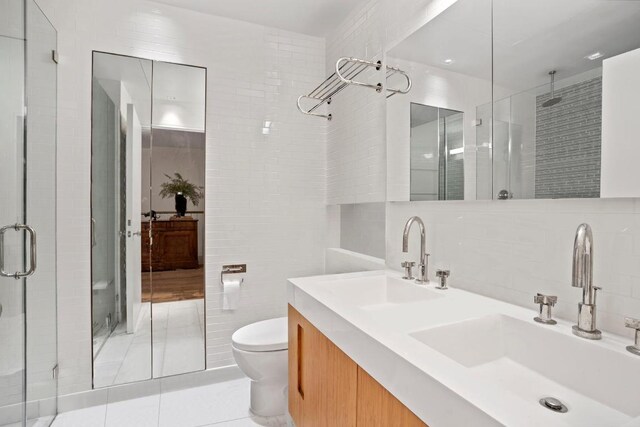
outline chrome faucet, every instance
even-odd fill
[[[578,318],[577,324],[572,327],[573,333],[580,337],[595,340],[601,339],[601,332],[596,327],[596,292],[601,288],[593,286],[593,258],[594,254],[593,237],[591,227],[587,224],[583,223],[578,227],[574,241],[572,279],[572,286],[581,288],[583,289],[582,302],[579,303]]]
[[[420,259],[419,261],[417,277],[415,281],[417,283],[429,283],[428,274],[428,260],[429,254],[426,253],[426,235],[424,223],[419,217],[415,216],[409,218],[404,227],[403,236],[402,251],[407,254],[408,250],[409,233],[413,224],[417,223],[419,227],[421,241],[420,248]]]

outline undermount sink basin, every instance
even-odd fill
[[[613,350],[603,345],[554,331],[562,326],[544,326],[497,314],[411,333],[410,336],[456,362],[467,370],[470,379],[492,384],[530,403],[547,415],[552,410],[542,406],[540,399],[547,397],[559,399],[569,410],[565,413],[553,413],[569,425],[596,426],[620,426],[640,416],[640,357]]]
[[[336,281],[326,282],[326,289],[331,293],[345,299],[352,301],[357,307],[367,310],[375,310],[395,307],[401,304],[406,304],[426,301],[443,297],[443,295],[412,282],[381,275],[346,279]]]

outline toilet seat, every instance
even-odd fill
[[[232,336],[232,344],[236,349],[252,352],[269,352],[274,351],[287,350],[288,346],[288,332],[287,317],[281,317],[257,322],[243,327],[234,332]]]

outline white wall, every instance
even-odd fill
[[[598,297],[598,324],[601,329],[631,336],[631,331],[624,327],[624,316],[639,317],[640,308],[640,199],[619,199],[601,200],[583,199],[579,200],[524,200],[457,202],[400,202],[387,204],[387,266],[400,271],[400,262],[406,259],[417,259],[419,240],[417,233],[412,238],[410,254],[403,254],[399,242],[405,221],[411,216],[418,215],[424,220],[427,232],[427,249],[431,253],[430,278],[434,280],[437,267],[451,270],[450,285],[531,308],[532,312],[538,308],[532,301],[537,292],[559,296],[559,301],[554,310],[556,316],[573,321],[577,315],[577,304],[581,298],[581,290],[571,287],[572,248],[576,229],[584,221],[593,227],[595,252],[594,267],[594,283],[603,288]]]
[[[604,288],[599,300],[599,324],[604,330],[631,335],[624,327],[623,316],[640,316],[640,199],[622,200],[537,200],[441,202],[388,202],[386,212],[387,266],[399,270],[400,261],[407,257],[401,253],[400,238],[405,221],[412,215],[420,215],[427,225],[428,249],[432,254],[431,275],[439,267],[446,267],[452,270],[451,284],[531,308],[533,313],[536,308],[531,301],[536,292],[555,293],[560,299],[555,313],[564,318],[575,319],[580,292],[570,286],[571,250],[575,231],[580,222],[588,222],[593,226],[596,249],[595,272],[596,283]],[[370,58],[381,54],[385,44],[404,37],[431,17],[448,2],[412,0],[370,0],[351,15],[329,39],[327,54],[327,65],[339,54],[365,54]],[[330,124],[328,146],[350,158],[358,158],[358,153],[372,153],[384,157],[379,136],[385,134],[385,121],[377,119],[385,115],[383,102],[372,102],[365,108],[355,109],[356,101],[343,96],[341,109],[351,109],[349,120],[356,128],[351,131],[345,126],[339,131]],[[331,174],[337,168],[333,157],[328,156],[328,200],[339,203],[347,198],[337,188],[354,186],[361,175]],[[415,245],[410,256],[417,260]],[[362,131],[372,138],[362,138]],[[369,183],[376,186],[377,178]],[[418,245],[417,235],[412,243]],[[352,196],[357,200],[362,194]]]
[[[640,170],[638,163],[640,156],[640,105],[640,48],[632,51],[603,60],[602,139],[601,195],[607,197],[640,197]]]
[[[359,203],[361,204],[340,205],[340,248],[366,255],[384,259],[385,255],[385,203]]]
[[[337,237],[329,243],[327,208],[325,204],[325,141],[326,122],[301,115],[295,108],[296,97],[324,78],[324,40],[317,38],[187,11],[141,0],[41,0],[41,5],[58,30],[60,58],[59,68],[58,197],[65,202],[58,205],[58,270],[60,395],[91,388],[90,225],[90,125],[91,51],[98,50],[208,67],[207,106],[206,225],[207,364],[209,368],[233,363],[230,347],[230,335],[237,328],[253,321],[286,314],[286,277],[323,273],[325,246],[337,246]],[[239,309],[232,313],[221,311],[221,296],[218,282],[221,263],[247,263],[248,269]],[[262,135],[264,120],[272,121],[271,134]]]

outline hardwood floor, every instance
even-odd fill
[[[142,301],[158,303],[204,298],[204,268],[202,265],[196,269],[191,269],[164,271],[151,273],[147,272],[142,272]]]

